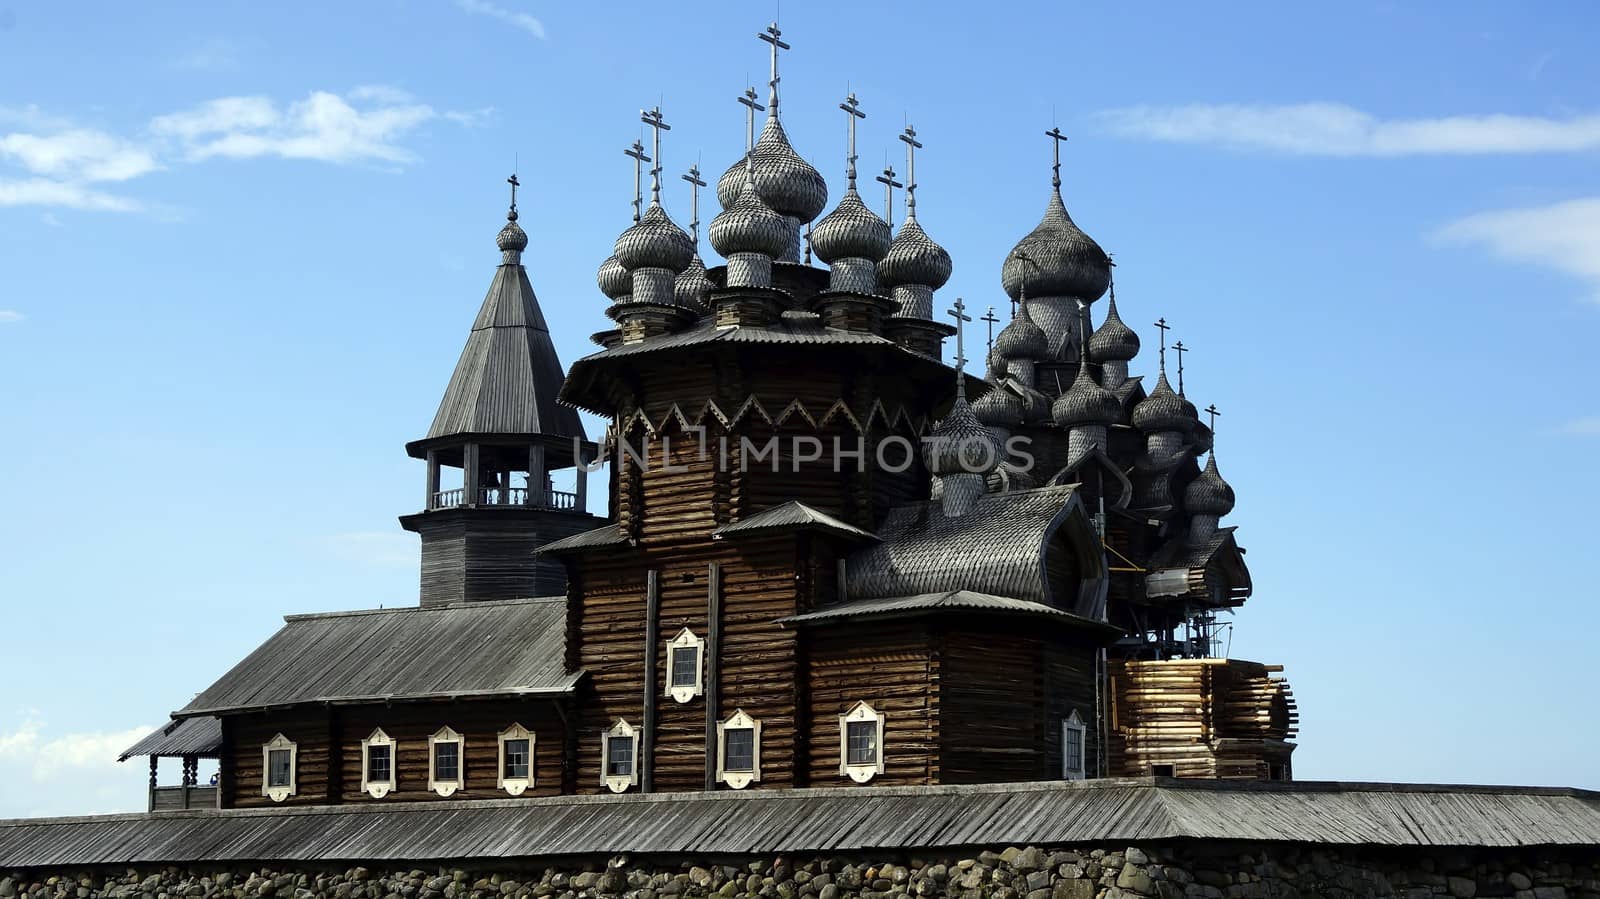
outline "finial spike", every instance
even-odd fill
[[[1060,147],[1062,143],[1068,140],[1067,136],[1060,131],[1059,127],[1054,127],[1049,131],[1045,132],[1046,136],[1052,138],[1052,152],[1053,156],[1052,175],[1052,188],[1058,191],[1061,187],[1060,168]]]
[[[700,188],[707,186],[707,182],[702,179],[700,170],[697,161],[681,178],[691,184],[691,220],[690,224],[692,239],[698,249],[698,229],[699,225],[698,208],[698,196]]]
[[[885,220],[888,225],[893,226],[893,193],[895,189],[904,186],[901,182],[895,180],[896,174],[892,167],[886,166],[882,174],[876,177],[876,181],[885,185]]]
[[[857,170],[856,163],[858,158],[856,149],[857,145],[857,121],[866,118],[866,114],[861,110],[856,95],[851,91],[844,102],[840,104],[839,108],[847,113],[848,121],[848,142],[847,175],[848,187],[851,191],[856,189]]]
[[[635,160],[634,168],[635,176],[634,180],[633,217],[633,222],[638,223],[641,217],[642,209],[642,164],[651,161],[651,157],[645,153],[642,141],[636,138],[631,147],[624,151],[626,155]]]
[[[915,151],[924,146],[917,138],[917,133],[912,125],[907,124],[899,139],[906,143],[908,164],[907,181],[905,186],[906,196],[907,221],[915,220],[915,193],[917,186],[915,172]]]
[[[768,118],[777,118],[779,103],[778,85],[780,80],[779,69],[779,51],[791,49],[791,45],[781,39],[782,33],[777,23],[773,21],[765,31],[757,34],[757,38],[771,45],[771,77],[769,83]]]
[[[972,317],[965,314],[966,306],[962,298],[958,296],[947,314],[954,318],[956,325],[956,351],[955,366],[957,381],[958,396],[964,400],[966,396],[964,371],[967,360],[964,353],[964,323],[972,321]]]
[[[1184,396],[1184,354],[1189,350],[1180,339],[1174,344],[1173,349],[1178,355],[1178,392],[1179,396]]]
[[[1165,352],[1166,348],[1165,337],[1166,332],[1170,327],[1163,317],[1158,319],[1154,326],[1158,328],[1160,332],[1159,367],[1161,373],[1165,374]]]
[[[661,161],[661,132],[672,129],[665,121],[659,105],[649,110],[641,110],[641,122],[652,128],[653,134],[652,152],[655,157],[651,171],[652,183],[652,205],[659,205],[660,199],[662,166]]]

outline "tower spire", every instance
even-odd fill
[[[660,176],[663,169],[661,161],[661,132],[672,128],[664,120],[659,105],[649,110],[641,110],[641,121],[646,125],[652,128],[653,133],[652,152],[654,156],[653,165],[651,170],[652,186],[652,205],[660,205],[661,180]]]
[[[1178,355],[1178,393],[1180,397],[1185,396],[1184,385],[1184,363],[1183,356],[1189,350],[1180,339],[1174,345],[1173,349]]]
[[[757,38],[771,45],[771,76],[769,84],[768,118],[778,118],[779,97],[778,88],[780,79],[779,70],[779,51],[791,49],[791,45],[781,39],[781,31],[777,23],[773,21],[765,31],[757,34]]]
[[[633,216],[633,221],[636,225],[640,221],[642,209],[642,164],[651,161],[651,157],[644,152],[644,148],[641,141],[637,139],[624,153],[634,160],[635,177],[634,181]]]
[[[895,188],[905,186],[896,180],[896,172],[887,164],[882,174],[876,177],[876,181],[885,185],[885,220],[892,228],[893,222],[893,193]]]
[[[1165,336],[1166,332],[1171,327],[1165,321],[1163,316],[1153,325],[1160,330],[1159,369],[1164,376],[1165,370],[1165,349],[1166,351]]]
[[[856,95],[852,91],[848,95],[846,100],[838,106],[847,113],[848,121],[848,141],[847,174],[848,190],[856,190],[857,170],[856,165],[858,157],[856,152],[857,142],[857,121],[866,118],[866,114],[860,110]]]
[[[1059,193],[1061,185],[1060,170],[1060,148],[1062,143],[1068,140],[1067,136],[1060,131],[1059,127],[1054,127],[1049,131],[1045,132],[1045,136],[1052,138],[1052,153],[1053,157],[1052,172],[1052,188]]]
[[[915,154],[916,150],[923,147],[922,143],[916,139],[916,133],[914,127],[908,124],[899,139],[907,144],[908,171],[907,176],[907,182],[905,186],[906,196],[907,221],[915,221],[915,193],[917,186],[915,172]]]
[[[755,112],[764,110],[767,108],[758,101],[758,94],[754,87],[750,85],[737,101],[746,107],[747,143],[747,152],[753,148],[755,137],[755,131],[754,118]]]
[[[697,163],[690,167],[688,172],[681,176],[682,180],[689,182],[691,186],[691,236],[698,249],[698,230],[700,221],[698,215],[698,193],[700,188],[707,186],[707,182],[703,180]]]
[[[966,400],[965,375],[964,371],[967,360],[964,354],[964,323],[973,321],[972,317],[965,314],[966,307],[962,298],[958,296],[947,314],[954,318],[956,329],[956,354],[955,363],[958,397],[962,400]]]

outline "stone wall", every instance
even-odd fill
[[[1404,899],[1600,899],[1600,851],[1545,849],[1328,848],[1291,844],[1190,843],[1138,847],[1049,849],[1019,848],[963,854],[937,850],[903,857],[864,858],[841,855],[688,861],[620,856],[604,860],[507,860],[490,863],[332,868],[311,863],[286,863],[7,871],[0,878],[0,899],[456,899],[547,897],[554,899],[697,899],[701,897],[779,899],[896,899],[909,896],[954,899],[1347,899],[1370,896]]]

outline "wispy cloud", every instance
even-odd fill
[[[382,531],[363,531],[335,534],[324,538],[325,545],[334,555],[347,561],[382,567],[411,567],[416,565],[421,547],[413,535]]]
[[[456,5],[465,12],[492,17],[525,31],[537,38],[542,39],[546,38],[546,30],[541,20],[529,14],[515,11],[485,0],[456,0]]]
[[[110,772],[118,754],[150,732],[151,727],[134,727],[123,730],[69,733],[50,738],[45,735],[45,724],[36,717],[30,716],[8,732],[0,733],[0,759],[29,769],[33,780],[46,781],[70,769],[103,769]]]
[[[36,107],[0,107],[0,125],[18,129],[0,133],[0,206],[39,206],[101,211],[140,211],[147,207],[135,199],[106,191],[97,185],[126,182],[172,166],[218,158],[241,159],[271,157],[345,164],[362,163],[409,164],[418,158],[403,142],[422,124],[440,117],[464,126],[476,124],[489,111],[440,113],[395,87],[368,85],[340,94],[320,90],[286,105],[264,96],[233,96],[214,99],[190,108],[155,117],[135,134],[126,137],[86,128],[44,114]]]
[[[0,309],[0,324],[16,323],[25,320],[26,316],[19,311],[7,309]]]
[[[1600,436],[1600,415],[1573,419],[1561,425],[1557,430],[1559,434],[1582,436]]]
[[[1340,103],[1306,103],[1291,105],[1230,105],[1140,106],[1102,111],[1095,116],[1106,129],[1122,136],[1168,142],[1213,145],[1234,149],[1305,155],[1349,157],[1392,157],[1421,155],[1521,154],[1577,152],[1600,149],[1600,115],[1553,118],[1496,114],[1387,120]]]
[[[1483,212],[1466,217],[1439,228],[1431,236],[1438,243],[1484,246],[1497,257],[1510,261],[1549,267],[1582,280],[1592,288],[1591,300],[1600,303],[1600,196],[1570,200],[1552,205]]]

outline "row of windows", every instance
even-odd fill
[[[840,719],[840,774],[862,784],[884,771],[885,745],[884,738],[885,714],[860,701]],[[737,790],[760,780],[761,722],[740,710],[718,725],[717,780]],[[534,785],[533,757],[536,735],[516,723],[498,734],[497,788],[515,797]],[[606,788],[621,793],[638,783],[639,733],[625,720],[619,719],[606,731],[602,744],[602,777]],[[448,797],[463,786],[465,742],[461,734],[446,726],[428,737],[428,789]],[[396,742],[379,727],[362,741],[362,790],[377,799],[396,789]],[[295,793],[296,745],[280,733],[263,746],[263,795],[280,802]],[[1062,722],[1062,776],[1066,779],[1084,779],[1086,757],[1086,727],[1076,710]]]

